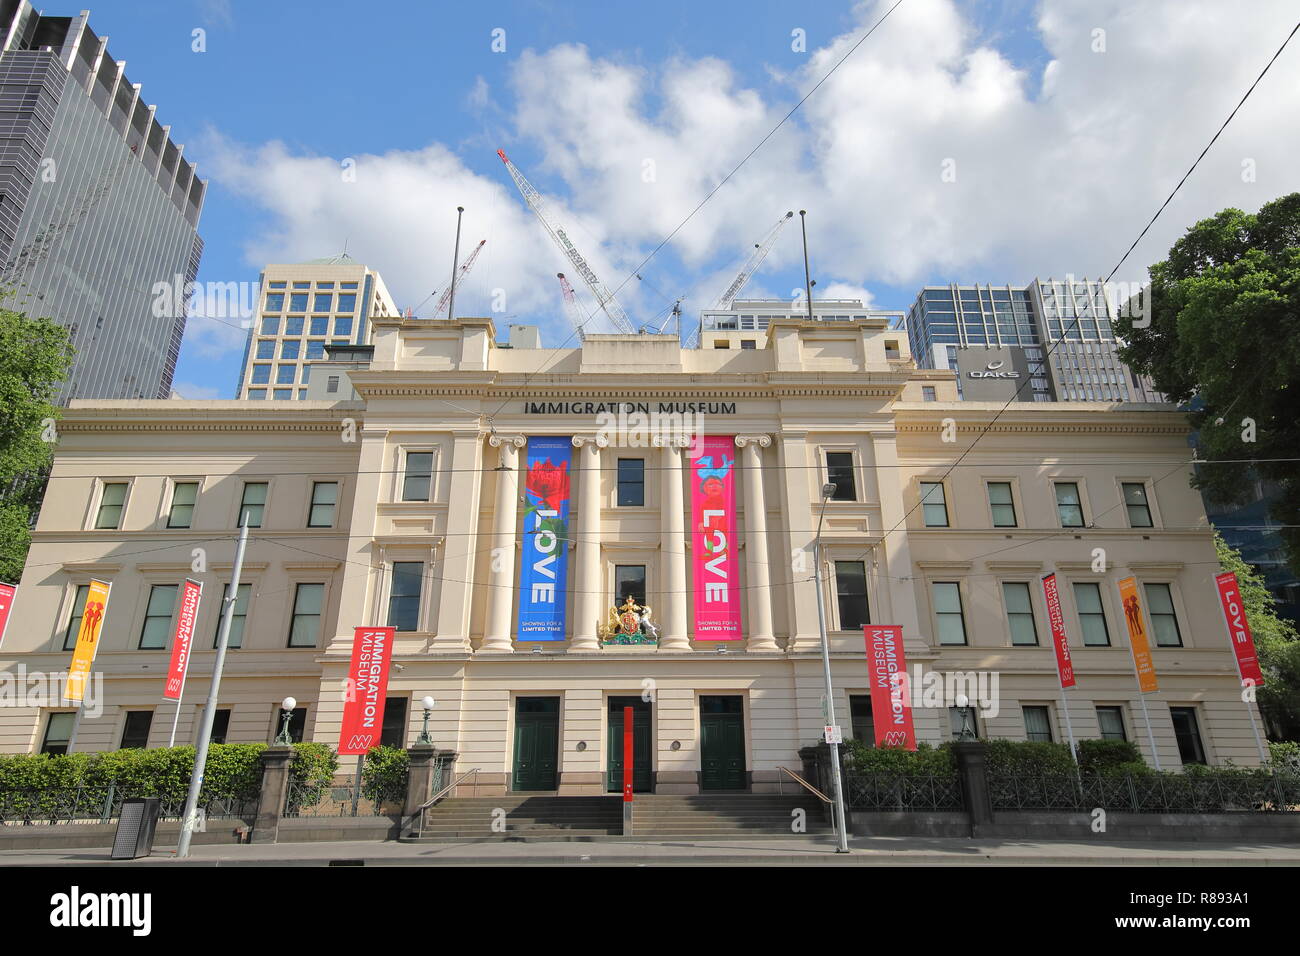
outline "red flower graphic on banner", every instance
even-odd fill
[[[546,510],[560,511],[560,505],[569,499],[570,483],[567,461],[557,468],[549,459],[531,464],[528,468],[526,478],[526,491],[539,499]]]

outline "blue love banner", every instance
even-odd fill
[[[530,437],[528,441],[525,484],[526,500],[523,529],[523,553],[520,581],[518,641],[564,640],[566,623],[567,553],[572,443],[570,437]]]

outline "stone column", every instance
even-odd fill
[[[966,811],[969,818],[972,838],[982,836],[981,829],[993,823],[993,814],[987,772],[985,743],[977,741],[960,741],[953,744],[952,750],[955,758],[963,794]]]
[[[771,595],[772,578],[767,545],[766,503],[763,484],[761,449],[771,446],[771,437],[764,435],[736,435],[735,444],[742,450],[744,482],[745,516],[745,547],[747,555],[748,607],[749,614],[746,651],[773,652],[778,650],[773,634]]]
[[[416,744],[408,748],[408,767],[407,790],[403,813],[403,821],[410,820],[433,793],[432,788],[436,755],[438,751],[434,744]]]
[[[791,569],[782,579],[792,581],[787,600],[790,640],[787,651],[812,652],[821,648],[813,570],[815,526],[814,502],[818,471],[809,465],[816,464],[809,452],[805,433],[787,431],[778,437],[779,458],[782,478],[779,501],[785,528],[789,556],[793,560],[797,552],[803,552],[805,559],[802,570]]]
[[[691,445],[687,436],[656,436],[653,444],[662,448],[661,497],[661,551],[665,574],[666,615],[660,618],[659,626],[661,630],[658,645],[660,651],[681,652],[690,650],[687,616],[687,539],[685,531],[682,452]]]
[[[480,499],[484,461],[482,436],[477,427],[471,432],[460,430],[454,434],[447,497],[446,533],[441,548],[441,558],[435,574],[439,577],[439,592],[436,617],[432,623],[435,633],[429,648],[435,653],[466,653],[470,648],[470,625],[472,596],[475,585],[476,544],[480,512]]]
[[[579,449],[580,475],[578,482],[578,528],[576,538],[576,560],[572,579],[575,583],[574,618],[571,624],[570,652],[599,651],[596,629],[604,617],[603,592],[600,557],[601,553],[601,450],[609,443],[605,436],[574,436],[571,443]]]
[[[260,755],[262,775],[257,813],[253,827],[250,842],[255,843],[278,843],[278,827],[286,802],[290,769],[295,753],[293,746],[275,745],[266,748]]]
[[[488,580],[489,588],[486,624],[481,651],[512,653],[512,609],[515,586],[516,536],[520,488],[518,475],[517,450],[527,444],[524,436],[500,436],[492,433],[488,440],[491,446],[499,448],[499,466],[496,473],[493,546]]]

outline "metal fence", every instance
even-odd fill
[[[406,781],[402,781],[382,786],[364,782],[358,795],[354,781],[328,784],[294,781],[289,782],[283,814],[285,818],[296,817],[398,816],[403,811],[406,795]]]
[[[955,772],[948,775],[876,773],[850,773],[845,775],[845,791],[848,809],[867,811],[961,811],[965,807],[959,778]]]
[[[78,785],[69,789],[36,789],[32,788],[0,790],[0,826],[16,826],[111,823],[119,818],[123,801],[141,797],[160,797],[160,820],[179,820],[183,812],[185,797],[142,792],[138,787],[119,786],[115,779],[105,784]],[[198,806],[207,819],[233,819],[250,820],[256,815],[258,796],[256,792],[249,794],[225,794],[206,796]]]
[[[988,775],[993,810],[1050,810],[1087,811],[1098,807],[1110,810],[1157,813],[1258,812],[1300,812],[1300,775],[1255,772],[1237,775],[1219,774],[1148,775],[1144,774],[1098,775]]]

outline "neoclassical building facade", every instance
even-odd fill
[[[96,664],[101,692],[76,729],[75,750],[167,745],[175,717],[178,743],[193,743],[212,667],[221,598],[228,593],[241,514],[251,525],[213,735],[224,741],[267,741],[278,731],[282,698],[296,698],[290,728],[298,738],[337,744],[354,627],[395,626],[384,741],[408,746],[422,729],[424,696],[434,697],[429,733],[488,789],[595,794],[619,789],[624,707],[633,708],[637,787],[665,792],[774,788],[801,748],[822,739],[825,715],[814,541],[821,526],[821,583],[837,718],[845,737],[873,738],[863,625],[902,626],[919,740],[940,744],[968,724],[979,736],[1062,741],[1074,737],[1126,737],[1166,770],[1190,762],[1257,764],[1257,750],[1212,582],[1219,566],[1198,494],[1190,489],[1186,419],[1169,405],[958,402],[952,372],[916,369],[902,333],[876,318],[833,323],[778,319],[760,333],[718,333],[705,349],[683,349],[671,335],[588,335],[578,348],[546,349],[501,346],[490,319],[426,320],[374,317],[373,354],[318,366],[312,383],[339,374],[353,400],[74,402],[63,418],[51,482],[0,657],[0,670],[36,674],[66,671],[89,581],[112,583]],[[0,751],[60,751],[70,734],[71,708],[27,698],[0,709]],[[181,581],[204,583],[190,674],[180,709],[161,697]],[[1142,592],[1159,690],[1139,695],[1117,582],[1133,576]],[[1040,579],[1055,571],[1078,685],[1061,693]]]

